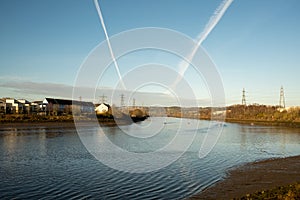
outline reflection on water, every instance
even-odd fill
[[[239,126],[239,131],[241,138],[241,147],[245,148],[249,147],[253,147],[259,150],[259,151],[274,155],[278,154],[283,156],[288,155],[295,150],[292,149],[299,145],[299,133],[300,133],[299,129],[295,129],[278,127],[254,126]]]
[[[89,154],[81,142],[74,128],[67,127],[61,128],[43,126],[37,127],[22,127],[0,128],[0,199],[10,199],[14,198],[21,199],[35,198],[66,199],[70,198],[81,199],[85,198],[102,199],[182,199],[200,191],[204,188],[223,178],[227,169],[244,163],[274,157],[282,157],[300,154],[300,129],[294,129],[274,127],[250,126],[231,124],[227,124],[216,146],[205,159],[198,159],[198,152],[204,138],[208,125],[208,121],[201,121],[200,126],[194,126],[197,121],[182,119],[183,131],[179,133],[181,141],[187,139],[196,131],[196,137],[188,150],[181,158],[171,165],[158,171],[144,174],[133,174],[114,170],[102,164]],[[149,126],[147,121],[142,124],[143,129],[132,125],[125,128],[126,133],[115,127],[105,127],[105,135],[115,144],[130,151],[139,152],[149,152],[161,147],[173,139],[181,119],[170,118],[167,123],[156,117],[151,122],[163,127],[158,135],[152,135],[153,127]],[[97,127],[85,127],[86,137],[90,137],[92,133],[97,132]],[[162,153],[162,158],[170,156],[176,152],[176,145],[173,150]],[[136,139],[136,135],[140,135],[140,139]],[[105,136],[100,134],[99,139]]]

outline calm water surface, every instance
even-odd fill
[[[249,126],[227,123],[214,149],[204,159],[199,159],[198,152],[205,134],[205,129],[209,122],[202,120],[200,128],[196,132],[196,137],[190,148],[174,163],[160,170],[149,173],[130,173],[114,170],[101,163],[90,154],[80,140],[75,128],[42,126],[38,127],[10,127],[0,128],[0,199],[138,199],[183,199],[201,191],[208,186],[225,177],[227,169],[249,162],[270,158],[300,155],[300,129],[294,129],[275,127]],[[103,129],[112,142],[129,151],[138,152],[145,152],[152,151],[163,146],[175,136],[180,120],[184,121],[183,130],[180,136],[183,140],[191,136],[189,124],[196,122],[195,120],[169,118],[161,133],[147,139],[138,140],[125,134],[117,127],[107,127]],[[142,129],[138,129],[139,133],[134,133],[136,130],[133,125],[125,127],[128,131],[136,134],[151,134],[151,129],[147,128],[147,123],[161,124],[165,122],[160,118],[153,118],[149,121],[141,122]],[[97,132],[97,127],[86,127],[87,134]],[[162,157],[167,157],[176,152],[175,148],[174,151],[165,152]]]

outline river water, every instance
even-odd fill
[[[83,141],[85,136],[79,136],[75,128],[66,126],[42,126],[4,127],[0,128],[0,199],[184,199],[225,178],[228,169],[250,162],[271,158],[300,155],[300,129],[293,129],[277,127],[257,126],[251,126],[226,123],[219,139],[212,151],[205,157],[200,159],[198,155],[201,144],[205,137],[205,129],[210,122],[185,119],[168,118],[166,122],[159,118],[152,118],[138,124],[139,128],[134,124],[120,128],[116,127],[104,127],[100,133],[97,127],[81,128],[87,132],[87,137],[93,134],[105,134],[111,142],[129,151],[136,152],[149,152],[161,148],[177,134],[178,124],[181,124],[180,140],[190,139],[192,129],[196,136],[192,144],[181,156],[178,160],[161,169],[146,173],[133,173],[117,170],[103,164],[90,154]],[[148,124],[164,124],[159,134],[149,137],[145,137],[137,141],[134,134],[151,135],[152,127]],[[176,146],[160,155],[160,160],[168,159],[172,154],[177,152]],[[201,128],[194,129],[189,126],[195,123],[199,123]],[[134,135],[124,134],[125,129]],[[118,159],[116,155],[110,159]],[[102,152],[107,155],[111,152]]]

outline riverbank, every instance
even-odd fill
[[[225,121],[230,123],[234,123],[250,125],[254,125],[271,126],[278,126],[285,127],[296,128],[300,128],[300,122],[282,121],[277,121],[259,120],[254,120],[240,119],[226,118]]]
[[[48,115],[40,115],[18,114],[12,114],[8,115],[0,115],[0,125],[4,123],[14,123],[12,124],[19,123],[41,123],[39,122],[45,123],[52,122],[65,123],[74,122],[73,115],[54,116]],[[265,120],[267,119],[251,118],[247,119],[243,118],[231,118],[226,115],[225,122],[231,123],[235,123],[248,125],[271,126],[276,126],[294,128],[300,128],[300,121],[296,120],[292,121],[290,120],[276,119],[278,120],[271,119]],[[122,125],[128,125],[129,122],[136,122],[145,120],[149,116],[147,115],[139,117],[133,116],[132,115],[130,120],[130,116],[118,113],[116,121],[112,115],[98,116],[98,120],[101,125],[109,126]],[[183,118],[192,119],[207,120],[211,120],[211,117],[200,116],[199,118],[183,116],[176,116],[168,115],[168,117]],[[94,120],[94,117],[87,115],[82,116],[77,116],[78,121],[89,121]]]
[[[75,129],[75,124],[73,120],[71,121],[40,121],[20,122],[0,122],[0,127],[3,128],[12,128],[10,127],[19,128],[25,127],[27,128],[40,127],[42,126],[51,128],[52,127],[74,127]],[[117,122],[113,120],[98,120],[99,125],[101,126],[105,126],[110,127],[120,125],[120,126],[124,125],[128,125],[133,123],[134,122],[123,121],[119,121]],[[95,123],[91,121],[79,121],[81,122],[76,122],[76,126],[90,126]]]
[[[227,117],[224,119],[219,120],[222,122],[224,121],[230,123],[235,123],[245,125],[250,125],[255,126],[253,125],[264,126],[274,126],[292,128],[300,128],[300,122],[298,121],[294,121],[276,120],[267,120],[251,119],[247,119],[229,118]],[[182,116],[184,117],[178,116],[167,116],[170,117],[179,118],[192,119],[196,119],[208,121],[212,120],[212,118],[210,117],[198,117],[200,118],[194,117],[188,117]]]
[[[0,126],[3,127],[25,127],[23,126],[29,127],[46,126],[53,127],[51,126],[75,127],[74,119],[72,115],[62,116],[55,116],[23,115],[7,115],[7,116],[0,118]],[[87,126],[98,121],[99,125],[104,126],[118,126],[129,125],[140,121],[144,121],[148,117],[136,117],[122,116],[121,118],[107,117],[98,117],[96,121],[95,118],[87,116],[82,116],[80,117],[76,117],[76,126]]]
[[[202,192],[190,198],[191,199],[231,199],[235,198],[239,199],[242,197],[247,197],[247,195],[260,191],[264,191],[276,188],[280,190],[279,186],[284,186],[298,182],[300,182],[300,156],[286,158],[272,159],[247,164],[243,166],[233,169],[229,170],[226,179],[217,183],[214,185],[206,189]]]

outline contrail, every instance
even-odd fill
[[[195,55],[195,54],[203,41],[204,41],[213,29],[218,23],[226,11],[233,1],[234,0],[224,0],[215,11],[206,25],[203,31],[199,34],[196,46],[194,48],[191,53],[187,56],[187,61],[183,60],[179,63],[179,74],[177,78],[174,83],[173,82],[172,88],[175,88],[177,84],[181,81],[189,65],[189,62],[191,62]]]
[[[94,5],[95,3],[96,8],[101,24],[104,31],[108,46],[110,53],[114,63],[115,67],[116,70],[120,81],[123,88],[124,89],[126,89],[125,85],[122,79],[122,76],[121,76],[118,64],[113,52],[111,45],[106,28],[102,14],[98,1],[99,0],[94,0]]]

